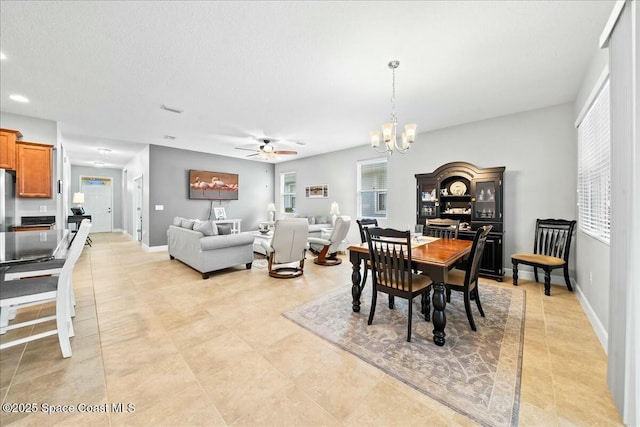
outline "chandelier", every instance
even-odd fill
[[[382,124],[382,138],[384,145],[380,150],[380,130],[370,131],[371,141],[371,145],[377,152],[392,154],[394,149],[401,153],[406,153],[415,139],[417,124],[409,124],[405,125],[402,135],[401,145],[398,145],[396,134],[397,124],[397,118],[395,110],[395,71],[399,65],[399,61],[394,60],[389,62],[388,66],[392,71],[393,78],[392,83],[392,96],[391,100],[392,106],[392,110],[390,122]]]

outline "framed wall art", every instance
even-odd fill
[[[311,185],[306,187],[305,190],[305,197],[310,198],[327,198],[328,196],[328,187],[325,183],[325,185]]]

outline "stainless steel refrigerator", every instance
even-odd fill
[[[15,173],[10,172],[0,168],[0,231],[11,231],[11,227],[15,225],[16,209]]]

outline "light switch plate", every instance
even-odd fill
[[[47,212],[47,207],[46,205],[42,205],[40,206],[39,207],[39,211],[42,213]]]
[[[156,211],[160,211],[164,210],[164,206],[162,205],[155,205],[155,209]]]

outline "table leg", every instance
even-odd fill
[[[441,346],[445,345],[445,335],[446,317],[445,310],[446,306],[445,289],[445,284],[442,282],[438,282],[433,284],[434,291],[432,299],[433,307],[434,307],[432,321],[434,326],[433,335],[433,340],[436,345]]]
[[[353,300],[352,305],[352,309],[355,313],[360,311],[360,297],[364,284],[360,285],[361,280],[360,267],[360,258],[357,252],[353,251],[350,251],[350,260],[352,264],[352,294]]]

